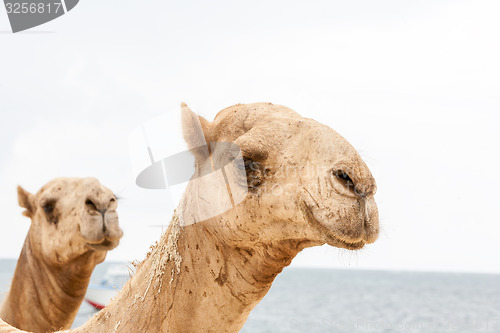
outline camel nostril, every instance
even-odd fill
[[[87,207],[88,208],[93,210],[97,210],[97,208],[95,204],[89,199],[88,198],[85,202],[85,204]]]
[[[354,191],[354,183],[353,181],[345,171],[341,170],[337,170],[332,173],[336,176],[336,177],[343,185],[349,189],[353,189]]]

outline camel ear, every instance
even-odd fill
[[[211,125],[207,120],[191,111],[185,103],[181,103],[181,112],[183,137],[187,144],[189,150],[194,154],[196,159],[198,162],[208,158],[209,155],[207,143],[209,136]]]
[[[29,217],[30,219],[33,215],[35,211],[34,199],[34,195],[25,190],[20,186],[17,187],[18,195],[18,202],[20,206],[26,209],[23,213],[23,215]]]

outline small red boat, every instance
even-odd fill
[[[111,300],[115,296],[116,296],[126,282],[130,279],[131,275],[128,267],[121,265],[116,265],[109,268],[101,284],[89,284],[84,300],[97,310],[103,309]]]

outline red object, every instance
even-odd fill
[[[88,303],[96,309],[99,310],[103,309],[106,306],[98,304],[87,299],[85,299]]]

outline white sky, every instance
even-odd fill
[[[362,154],[377,180],[382,232],[380,240],[355,254],[327,247],[308,249],[296,258],[292,265],[389,269],[500,272],[499,172],[500,76],[500,1],[218,1],[204,2],[160,1],[152,2],[83,0],[65,16],[24,33],[11,34],[6,12],[0,7],[0,205],[0,257],[17,258],[29,226],[16,202],[17,183],[34,192],[54,176],[95,176],[121,196],[119,212],[125,235],[120,246],[108,254],[108,260],[141,260],[152,242],[159,238],[161,229],[149,226],[168,223],[172,204],[165,193],[135,189],[130,164],[128,137],[136,125],[168,111],[179,109],[180,101],[186,101],[193,110],[212,120],[217,111],[232,104],[265,101],[284,105],[330,126],[349,140]]]

